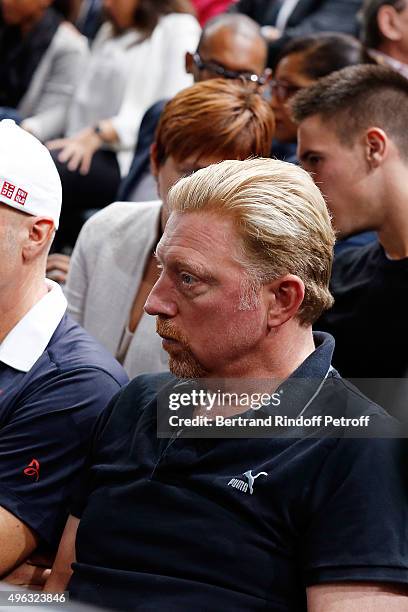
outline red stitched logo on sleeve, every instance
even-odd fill
[[[36,459],[32,459],[31,463],[24,469],[23,473],[27,476],[34,477],[35,475],[37,481],[39,480],[40,464]]]
[[[14,199],[18,204],[23,205],[25,204],[28,194],[28,193],[20,188],[18,188],[15,196]]]
[[[11,199],[13,195],[16,188],[14,185],[6,181],[4,181],[3,186],[1,190],[1,195]]]

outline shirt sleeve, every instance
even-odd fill
[[[0,505],[13,514],[39,535],[41,539],[52,546],[57,544],[67,517],[72,491],[83,467],[89,444],[91,432],[97,417],[112,397],[122,385],[104,370],[84,367],[75,371],[55,373],[51,378],[35,380],[35,385],[28,386],[21,397],[17,398],[9,417],[2,427],[0,439]]]
[[[43,141],[63,135],[65,130],[67,114],[74,91],[88,56],[87,41],[73,30],[67,34],[67,29],[71,29],[70,25],[62,24],[60,34],[56,34],[58,46],[54,46],[53,55],[48,74],[44,80],[43,86],[35,104],[30,106],[29,96],[23,100],[20,109],[25,116],[23,126],[30,131],[38,138]]]
[[[407,536],[408,518],[407,441],[400,439],[342,439],[328,457],[311,495],[310,520],[303,543],[303,568],[306,585],[312,585],[331,582],[362,581],[408,583],[408,540]]]

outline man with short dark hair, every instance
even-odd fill
[[[389,68],[377,66],[357,66],[344,69],[323,79],[294,98],[292,108],[299,127],[298,155],[303,167],[309,171],[325,196],[333,217],[333,223],[340,237],[371,229],[378,233],[378,242],[339,254],[334,263],[331,287],[335,300],[334,306],[317,322],[317,328],[329,331],[336,337],[334,364],[345,377],[394,378],[406,376],[408,369],[407,335],[408,271],[408,137],[406,127],[408,123],[408,80]]]
[[[388,65],[408,78],[408,5],[407,0],[365,0],[360,15],[362,27],[361,36],[362,41],[369,50],[371,55],[380,65]]]

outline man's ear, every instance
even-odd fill
[[[193,56],[190,52],[186,52],[185,59],[185,69],[188,74],[190,74],[194,75],[194,63]]]
[[[303,301],[305,292],[305,287],[303,281],[296,275],[288,274],[264,285],[263,289],[266,294],[268,306],[267,322],[269,329],[275,328],[280,326],[296,316]]]
[[[150,147],[150,165],[151,173],[156,179],[157,180],[159,169],[159,165],[157,155],[157,147],[156,143],[153,143]]]
[[[387,39],[391,41],[399,41],[402,37],[402,33],[400,25],[399,14],[393,6],[385,4],[379,8],[377,15],[377,21],[378,27],[383,36]]]
[[[388,152],[389,144],[387,135],[381,128],[371,127],[365,132],[365,153],[367,162],[371,168],[377,168],[384,160]]]
[[[54,222],[50,219],[39,217],[33,217],[32,221],[29,226],[27,238],[23,246],[23,259],[28,262],[36,258],[43,253],[46,248],[48,248],[53,237],[55,228],[54,227]]]

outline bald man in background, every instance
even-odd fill
[[[243,15],[230,15],[226,14],[215,18],[208,22],[203,31],[195,54],[186,53],[186,71],[193,75],[195,82],[201,81],[213,78],[241,78],[262,83],[265,77],[265,69],[267,53],[267,47],[258,25],[251,19]],[[156,182],[150,172],[149,165],[150,146],[153,144],[155,131],[165,104],[167,100],[162,100],[153,105],[146,113],[142,122],[135,154],[128,176],[122,182],[116,198],[121,201],[145,201],[157,199]]]

